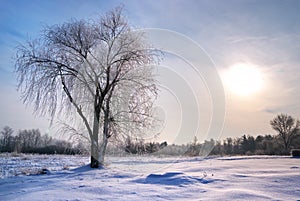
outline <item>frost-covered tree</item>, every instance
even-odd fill
[[[0,151],[7,151],[9,152],[13,150],[13,129],[8,126],[7,127],[6,125],[0,133],[1,134],[0,137],[1,137],[0,140]]]
[[[132,129],[147,127],[152,123],[151,110],[157,91],[152,64],[157,62],[157,54],[149,48],[141,32],[133,31],[122,15],[122,8],[116,8],[105,15],[98,20],[94,21],[74,20],[60,25],[56,25],[45,28],[39,38],[19,47],[15,65],[19,83],[19,89],[22,93],[23,102],[33,104],[38,115],[50,114],[52,118],[60,115],[76,124],[69,127],[72,132],[88,138],[91,148],[91,167],[96,168],[104,163],[104,155],[109,138],[120,139],[126,139],[117,134],[130,134]],[[72,113],[77,112],[77,117]]]

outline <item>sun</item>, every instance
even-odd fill
[[[249,96],[254,94],[262,89],[263,81],[261,72],[258,69],[255,65],[244,63],[237,63],[229,68],[225,74],[224,79],[224,81],[228,89],[237,95],[242,96]]]

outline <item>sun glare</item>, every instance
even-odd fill
[[[253,94],[261,89],[263,84],[261,72],[254,65],[245,63],[239,63],[230,67],[228,71],[226,72],[224,81],[228,88],[230,90],[234,93],[241,96],[248,96]]]

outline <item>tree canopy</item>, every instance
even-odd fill
[[[118,7],[97,20],[90,21],[80,20],[75,20],[61,24],[46,27],[38,38],[18,47],[15,66],[23,101],[28,104],[32,103],[37,114],[41,115],[48,114],[53,118],[59,115],[72,120],[77,131],[83,124],[91,144],[91,167],[98,167],[103,161],[108,138],[125,130],[129,131],[133,125],[137,128],[146,127],[151,124],[152,113],[151,108],[157,94],[157,89],[152,65],[158,61],[157,53],[150,48],[141,32],[133,31],[122,15],[122,8]],[[80,121],[75,121],[73,111],[77,112]]]

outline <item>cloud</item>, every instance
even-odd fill
[[[275,114],[279,113],[280,109],[276,108],[265,108],[263,111],[268,113]]]

